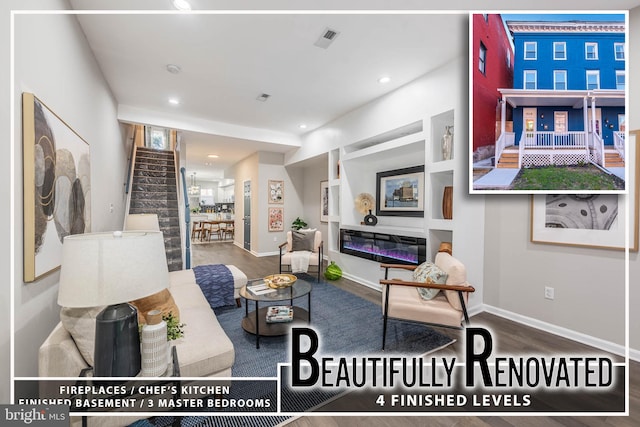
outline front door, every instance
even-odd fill
[[[596,107],[595,112],[595,131],[598,135],[602,136],[601,125],[601,109]],[[592,121],[593,113],[593,109],[589,108],[588,112],[589,112],[588,116],[589,120],[589,131],[593,133],[593,119]]]
[[[244,205],[244,213],[243,217],[244,225],[243,229],[244,239],[244,249],[251,251],[251,181],[244,181],[243,187]]]
[[[566,133],[568,130],[568,111],[554,111],[554,132],[559,133]]]
[[[535,134],[537,122],[537,108],[523,108],[523,119],[524,129],[525,145],[535,145]]]

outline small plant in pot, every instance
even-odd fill
[[[162,319],[166,322],[167,326],[167,338],[169,341],[178,339],[184,336],[184,328],[187,324],[180,323],[178,319],[174,317],[172,312],[167,313],[169,314],[163,315]]]
[[[299,230],[307,227],[308,224],[303,220],[298,217],[293,221],[291,226],[293,230]]]

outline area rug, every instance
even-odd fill
[[[320,351],[323,355],[358,356],[381,354],[383,320],[381,307],[324,281],[318,283],[314,277],[301,276],[313,284],[311,296],[311,324],[320,336]],[[289,363],[289,337],[263,337],[260,341],[260,348],[256,349],[255,336],[247,333],[240,326],[245,313],[244,300],[243,308],[223,307],[215,310],[217,319],[235,346],[235,360],[232,370],[234,377],[275,377],[277,373],[277,363]],[[405,356],[422,355],[445,347],[456,341],[426,326],[391,320],[388,321],[387,338],[384,355],[401,354]],[[180,417],[180,425],[191,427],[230,426],[273,427],[287,420],[286,416],[251,415],[225,417],[222,413],[220,416]],[[296,399],[295,406],[302,411],[309,410],[337,396],[338,392],[325,392],[318,390],[288,395],[285,387],[282,399]],[[134,423],[135,427],[164,427],[174,422],[174,417],[158,417]],[[249,387],[251,383],[232,386],[232,393],[241,397],[245,386]],[[305,296],[293,301],[294,305],[309,310]],[[275,399],[273,391],[267,390],[264,395]],[[253,302],[249,303],[250,312],[254,307]]]

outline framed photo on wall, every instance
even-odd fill
[[[531,196],[531,242],[573,246],[625,250],[626,230],[629,237],[629,250],[638,252],[639,242],[638,234],[639,196],[638,186],[640,169],[636,166],[640,160],[640,151],[635,149],[634,136],[630,134],[630,142],[627,146],[627,159],[633,160],[627,163],[629,169],[628,195],[614,194],[535,195]],[[626,221],[627,203],[630,211],[629,230],[626,229]]]
[[[376,194],[377,196],[376,215],[381,216],[396,216],[419,217],[424,215],[424,165],[376,173]]]
[[[62,241],[66,235],[80,234],[91,231],[90,146],[84,140],[47,106],[31,93],[23,93],[22,99],[23,129],[23,182],[24,204],[23,208],[24,222],[24,282],[32,282],[60,268],[62,256]]]
[[[284,204],[284,181],[280,180],[268,180],[268,204]]]
[[[283,215],[284,207],[268,207],[268,231],[271,232],[284,231],[284,213]]]
[[[328,222],[329,218],[329,190],[328,181],[320,181],[320,218],[321,222]]]

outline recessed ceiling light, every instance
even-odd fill
[[[177,65],[173,64],[168,64],[166,67],[167,71],[171,73],[172,74],[176,74],[180,73],[181,69],[182,68]]]
[[[179,105],[180,103],[180,101],[176,98],[169,98],[168,102],[173,105]]]
[[[387,76],[383,76],[378,79],[379,84],[380,83],[383,84],[387,83],[391,81],[391,78]]]
[[[305,124],[300,124],[299,127],[301,129],[306,129],[307,127],[307,125]]]
[[[172,0],[172,3],[175,8],[179,10],[187,11],[191,10],[191,6],[189,2],[186,0]]]
[[[258,94],[257,100],[263,102],[267,101],[267,100],[270,96],[269,94],[263,93],[259,95]]]
[[[219,156],[214,154],[210,154],[206,157],[211,158],[219,158]]]

